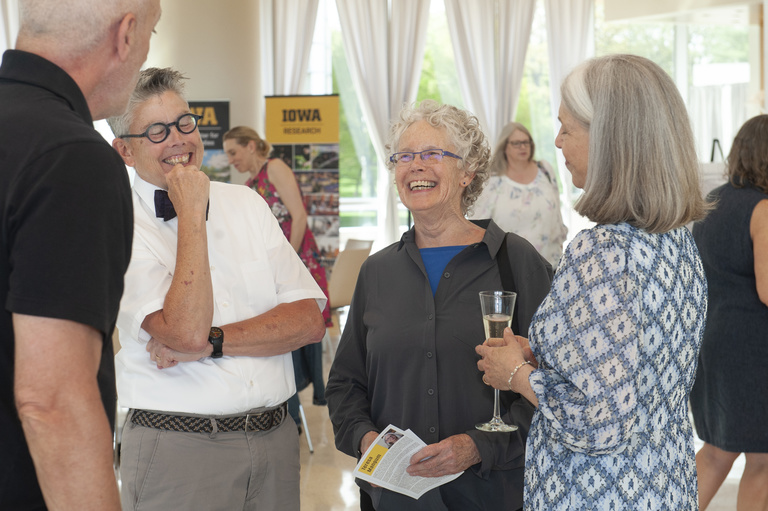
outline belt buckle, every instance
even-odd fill
[[[249,431],[249,426],[251,417],[258,414],[255,414],[247,413],[245,417],[245,420],[244,431],[247,432]]]

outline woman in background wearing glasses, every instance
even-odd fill
[[[470,217],[475,219],[492,218],[504,231],[516,233],[530,242],[552,265],[556,266],[562,254],[567,229],[563,222],[560,206],[559,192],[555,172],[545,160],[534,160],[535,144],[527,128],[520,123],[512,122],[504,127],[496,145],[491,162],[491,176],[477,201]]]
[[[401,201],[414,217],[414,227],[403,235],[400,241],[371,256],[362,266],[345,328],[330,373],[326,394],[338,449],[352,456],[360,456],[389,424],[413,431],[428,445],[412,457],[408,474],[429,477],[461,473],[457,479],[428,492],[418,500],[357,480],[361,488],[361,509],[382,511],[519,509],[522,505],[522,488],[524,445],[533,410],[529,402],[510,392],[502,393],[502,418],[521,429],[511,433],[487,433],[476,430],[475,425],[491,418],[493,407],[493,389],[484,384],[477,369],[474,348],[485,340],[478,292],[502,288],[497,256],[504,242],[518,294],[516,311],[520,332],[526,332],[532,315],[548,291],[552,274],[551,267],[527,241],[514,234],[506,235],[493,221],[472,222],[464,216],[480,193],[488,175],[487,167],[490,149],[474,115],[454,107],[424,100],[419,106],[406,107],[391,128],[387,148],[393,153],[388,161]]]

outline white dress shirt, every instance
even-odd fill
[[[158,188],[136,176],[133,187],[134,233],[131,261],[125,277],[125,287],[117,322],[120,335],[121,349],[116,357],[118,398],[122,406],[158,411],[218,415],[234,414],[260,407],[276,406],[296,392],[291,353],[269,357],[239,357],[205,358],[199,361],[182,363],[160,371],[145,349],[150,336],[141,326],[146,316],[162,308],[173,277],[176,261],[178,218],[165,222],[154,214],[154,193]],[[283,303],[314,298],[322,312],[326,298],[284,235],[266,203],[257,193],[245,186],[211,182],[207,228],[208,247],[214,302],[213,326],[221,326],[255,317]]]

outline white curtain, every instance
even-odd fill
[[[551,101],[553,114],[556,118],[560,100],[560,85],[567,74],[578,64],[585,60],[592,51],[591,47],[593,39],[593,6],[594,0],[545,0],[548,41],[548,51],[550,75]]]
[[[273,37],[273,22],[274,0],[260,0],[259,5],[259,39],[261,63],[260,67],[261,75],[261,96],[270,96],[275,95],[275,89],[274,55],[275,51]],[[263,132],[263,124],[256,128]]]
[[[699,161],[708,162],[713,158],[713,143],[716,138],[723,154],[718,150],[714,151],[714,162],[722,162],[724,157],[728,155],[734,138],[739,129],[749,117],[749,83],[738,83],[736,84],[701,86],[690,88],[688,109],[694,133]]]
[[[594,0],[545,0],[547,23],[549,65],[550,75],[550,96],[555,137],[561,125],[557,119],[560,102],[560,86],[563,80],[572,69],[593,53]],[[562,155],[558,150],[557,155],[559,176],[563,187],[563,202],[567,210],[565,221],[568,225],[570,237],[574,234],[574,227],[578,220],[571,207],[573,192],[570,176],[565,167]]]
[[[18,0],[0,0],[0,55],[6,50],[14,47],[19,26],[18,11]]]
[[[289,95],[300,94],[307,73],[309,58],[314,32],[319,0],[261,0],[260,5],[260,39],[262,50],[262,86],[264,95]]]
[[[425,44],[430,0],[390,0],[392,9],[388,10],[388,0],[336,0],[346,58],[372,143],[378,158],[378,197],[387,199],[381,201],[378,213],[380,234],[385,244],[393,243],[398,237],[397,199],[391,176],[384,165],[387,155],[384,146],[391,121],[405,103],[413,102],[417,95]]]
[[[499,2],[499,22],[504,25],[499,27],[499,76],[499,107],[497,111],[500,116],[495,124],[496,131],[488,133],[494,137],[491,143],[497,138],[503,126],[514,119],[519,98],[524,71],[525,59],[530,38],[536,0],[519,0],[514,2],[504,1]]]
[[[517,106],[536,0],[477,0],[473,3],[462,0],[444,0],[447,18],[455,55],[459,82],[466,107],[478,117],[485,132],[493,142],[505,124],[513,120]]]

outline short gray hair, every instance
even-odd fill
[[[491,173],[495,175],[505,175],[507,170],[507,164],[506,151],[508,139],[515,131],[519,131],[527,136],[530,142],[530,152],[529,161],[534,161],[535,151],[535,143],[528,129],[523,124],[515,122],[510,122],[504,126],[493,150],[491,162]]]
[[[147,12],[150,4],[147,0],[19,0],[19,15],[20,19],[19,38],[55,40],[57,52],[71,56],[80,56],[93,49],[104,41],[112,26],[130,12],[134,13],[141,20]]]
[[[689,117],[684,103],[673,81],[658,65],[642,57],[631,55],[611,55],[585,61],[568,75],[561,86],[562,106],[589,131],[589,152],[587,176],[583,194],[575,205],[576,211],[599,224],[626,222],[652,233],[666,232],[703,217],[709,208],[699,189],[699,167]]]
[[[389,134],[385,147],[388,153],[396,151],[402,134],[413,124],[423,120],[433,127],[445,130],[458,155],[463,159],[458,162],[458,168],[463,170],[466,177],[474,174],[474,178],[465,189],[462,196],[462,211],[465,215],[480,195],[489,175],[488,167],[490,154],[489,145],[476,116],[467,111],[451,105],[441,104],[433,100],[424,100],[419,104],[406,105],[400,112],[398,119],[391,125]],[[387,156],[386,164],[389,171],[394,171],[395,165]]]
[[[186,77],[181,73],[171,68],[148,68],[140,73],[138,82],[130,96],[127,109],[122,115],[110,117],[107,121],[115,136],[119,137],[127,134],[133,119],[135,109],[141,104],[155,96],[161,95],[166,92],[174,92],[184,100],[184,81]]]

